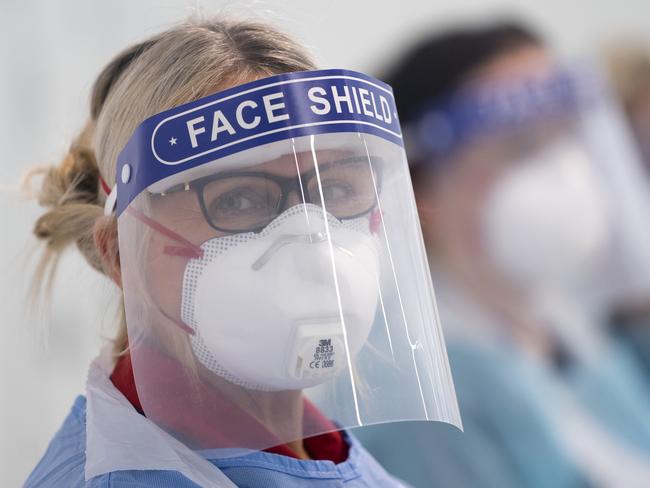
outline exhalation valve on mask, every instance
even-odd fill
[[[189,261],[184,274],[181,318],[196,333],[190,337],[191,346],[198,360],[210,371],[237,385],[250,389],[266,391],[300,389],[317,385],[331,379],[344,369],[366,342],[373,322],[378,301],[378,284],[379,263],[377,239],[369,230],[369,221],[367,216],[341,222],[317,205],[301,204],[287,209],[259,233],[250,232],[213,238],[202,244],[203,256]]]

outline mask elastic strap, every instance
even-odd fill
[[[129,206],[126,211],[131,215],[156,231],[173,240],[182,243],[183,247],[167,246],[163,249],[166,254],[191,258],[203,257],[203,250],[198,246],[185,239],[170,229]],[[100,174],[99,180],[103,190],[108,196],[105,206],[105,214],[110,215],[113,213],[116,199],[116,186],[112,191]],[[189,335],[194,335],[195,331],[182,321],[177,320],[170,316],[156,304],[156,309],[165,317]]]
[[[203,256],[203,250],[198,246],[185,239],[175,232],[147,216],[141,212],[129,206],[126,212],[154,230],[171,239],[184,245],[180,247],[174,246],[165,246],[164,253],[170,255],[192,258],[198,258]],[[175,319],[169,315],[157,305],[156,308],[166,318],[171,321],[189,335],[194,335],[196,332],[183,322]]]
[[[101,175],[99,175],[99,181],[103,190],[107,196],[110,195],[111,191],[110,187],[108,185]]]
[[[370,214],[369,225],[369,229],[372,234],[378,234],[380,229],[382,218],[382,214],[379,208],[377,208]]]
[[[108,185],[101,175],[99,175],[99,181],[102,188],[106,195],[107,195],[104,206],[104,216],[111,216],[115,210],[116,205],[117,201],[117,184],[112,190]]]
[[[199,258],[203,256],[203,250],[198,246],[185,239],[177,233],[157,222],[129,206],[127,212],[158,232],[173,240],[182,244],[182,246],[166,246],[164,249],[165,254],[189,258]],[[107,195],[104,211],[105,215],[111,215],[115,208],[117,194],[116,190],[117,186],[111,189],[101,175],[99,175],[99,181],[103,190]]]
[[[158,312],[167,319],[174,323],[178,327],[189,335],[195,335],[195,331],[183,322],[174,318],[167,313],[155,302],[155,306]]]
[[[159,233],[183,245],[181,246],[165,246],[164,253],[168,255],[178,256],[190,258],[199,258],[203,257],[203,251],[201,247],[189,241],[167,227],[149,217],[132,207],[128,207],[126,211],[128,213]]]

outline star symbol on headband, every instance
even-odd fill
[[[169,142],[172,146],[177,144],[177,138],[173,137],[169,140]]]

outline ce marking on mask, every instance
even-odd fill
[[[319,369],[334,368],[334,357],[335,353],[334,346],[332,343],[332,339],[321,339],[315,349],[313,360],[309,364],[309,369]]]

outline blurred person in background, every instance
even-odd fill
[[[641,41],[620,40],[608,44],[603,53],[606,68],[616,95],[621,103],[624,115],[634,137],[639,154],[642,160],[647,178],[650,178],[650,45]],[[612,313],[611,325],[613,333],[633,350],[645,368],[647,378],[650,384],[650,300],[645,297],[634,297],[621,302]]]
[[[650,395],[637,360],[607,335],[606,324],[613,302],[646,289],[650,260],[647,231],[647,193],[620,127],[597,77],[562,69],[544,42],[527,28],[510,22],[483,27],[454,29],[424,40],[405,54],[384,79],[394,87],[405,136],[416,196],[464,423],[464,434],[445,426],[398,425],[366,428],[361,436],[384,466],[417,486],[526,487],[646,486],[650,475]]]

